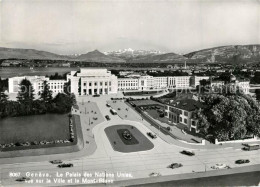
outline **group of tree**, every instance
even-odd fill
[[[49,76],[50,80],[58,80],[62,79],[66,80],[67,73],[65,73],[61,75],[56,72],[54,75],[51,75]],[[48,75],[45,76],[48,77]]]
[[[250,96],[244,94],[240,92],[233,93],[229,92],[222,92],[224,93],[212,94],[205,94],[203,100],[204,100],[205,108],[198,109],[194,114],[194,116],[198,121],[197,126],[201,133],[205,135],[208,139],[212,141],[216,138],[221,141],[244,139],[248,137],[256,136],[260,136],[260,110],[259,103],[254,99]]]
[[[66,113],[70,111],[72,106],[76,104],[76,100],[74,94],[66,93],[58,93],[53,99],[52,92],[49,88],[47,81],[44,81],[43,86],[43,90],[39,93],[39,99],[35,99],[35,92],[30,81],[24,78],[19,85],[20,90],[17,95],[17,101],[13,101],[9,100],[6,94],[2,91],[0,91],[0,118],[8,117],[13,116],[19,116],[30,115],[50,113]]]
[[[252,77],[250,83],[253,84],[260,84],[260,72],[255,72],[254,77]]]

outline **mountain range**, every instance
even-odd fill
[[[101,53],[101,52],[97,50],[85,53],[86,54],[68,55],[60,55],[44,51],[40,51],[33,49],[0,48],[0,59],[31,59],[54,60],[61,60],[90,62],[113,63],[177,63],[181,63],[185,61],[189,63],[249,63],[260,62],[260,45],[234,45],[230,46],[225,46],[206,49],[201,50],[182,55],[174,53],[165,53],[160,51],[150,50],[134,50],[130,48],[122,50]]]

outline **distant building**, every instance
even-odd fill
[[[64,91],[64,85],[66,82],[66,80],[51,80],[47,77],[43,76],[22,76],[20,77],[13,77],[8,79],[8,89],[9,93],[18,93],[20,88],[19,84],[20,84],[22,80],[26,79],[30,81],[35,92],[37,94],[43,90],[43,82],[46,81],[47,81],[48,84],[50,89],[53,93],[63,93]]]
[[[62,67],[70,67],[70,63],[64,63],[63,62]]]
[[[173,69],[173,66],[171,65],[167,65],[168,70],[169,69]]]

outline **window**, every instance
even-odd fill
[[[184,115],[187,116],[188,116],[188,112],[186,111],[184,111]]]
[[[92,84],[93,83],[89,82],[89,86],[92,86]]]
[[[95,82],[94,85],[97,86],[97,82]]]
[[[86,83],[84,83],[84,86],[86,86]]]
[[[105,82],[105,86],[107,86],[107,82]]]
[[[184,123],[187,124],[187,119],[184,119]]]
[[[103,84],[103,82],[100,82],[100,86],[104,85]]]
[[[111,86],[111,80],[109,83],[109,86]]]
[[[179,121],[182,122],[182,117],[179,117]]]

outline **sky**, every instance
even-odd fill
[[[166,52],[172,52],[181,54],[212,47],[232,45],[260,44],[260,0],[190,0],[76,0],[0,0],[0,47],[23,48],[32,48],[62,54],[85,53],[97,49],[101,51],[112,51],[126,48],[150,50],[158,50]]]

